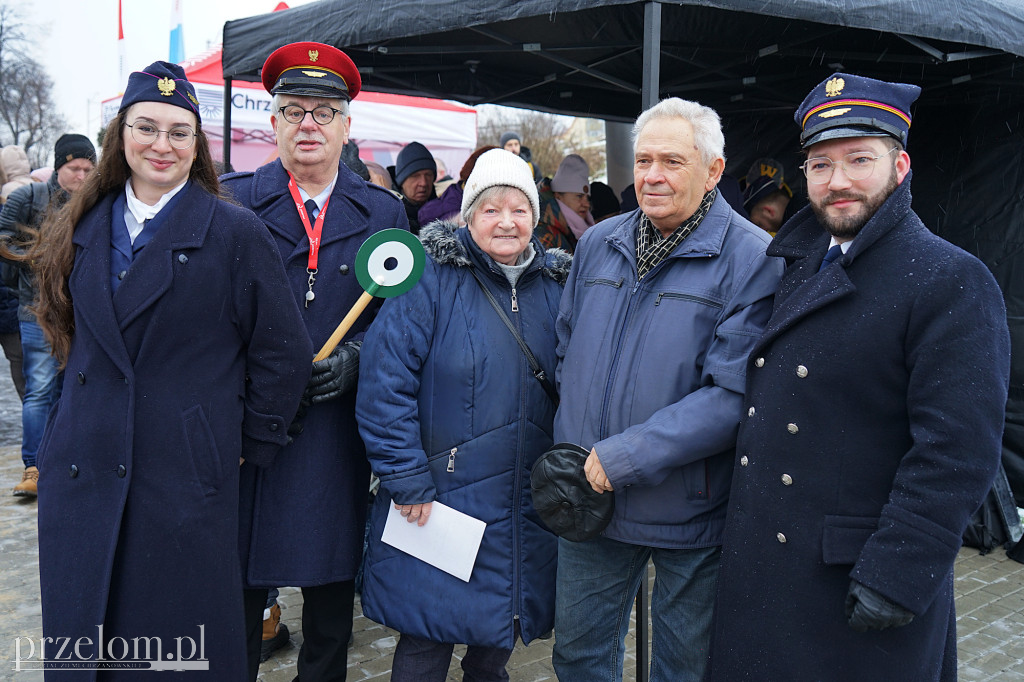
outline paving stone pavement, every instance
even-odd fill
[[[976,550],[962,549],[956,563],[956,583],[959,647],[959,678],[964,682],[1010,682],[1024,679],[1024,566],[1008,559],[1002,549],[981,557]],[[40,672],[14,672],[15,642],[17,637],[41,638],[35,501],[11,497],[8,491],[20,480],[22,466],[17,446],[0,446],[0,679],[18,682],[42,682]],[[348,656],[348,680],[389,680],[391,659],[398,634],[363,617],[357,602],[355,610],[354,642]],[[295,661],[301,639],[302,594],[294,587],[281,590],[282,619],[292,632],[291,642],[262,665],[259,678],[262,682],[290,682],[295,674]],[[509,665],[511,682],[537,682],[556,679],[550,664],[552,640],[535,642],[530,647],[517,646]],[[624,680],[635,682],[635,639],[633,627],[627,640],[627,655]],[[465,648],[456,646],[455,658],[447,680],[454,682],[462,678],[458,662]]]

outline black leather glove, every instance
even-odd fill
[[[303,398],[314,404],[320,403],[337,398],[355,388],[358,376],[361,341],[351,341],[339,346],[324,360],[314,362],[312,375],[307,385]]]
[[[914,619],[914,614],[902,607],[890,601],[876,591],[852,579],[845,602],[846,613],[850,627],[858,632],[866,632],[870,630],[882,630],[892,627],[900,627],[908,624]]]

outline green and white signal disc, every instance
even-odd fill
[[[355,263],[355,270],[358,281],[365,291],[374,296],[388,298],[400,295],[410,290],[419,280],[423,272],[425,261],[425,253],[422,245],[416,236],[407,231],[395,228],[380,231],[370,236],[358,250]]]

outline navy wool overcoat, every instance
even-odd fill
[[[772,318],[748,359],[747,388],[722,553],[709,679],[718,682],[781,680],[788,682],[948,681],[957,679],[953,568],[965,524],[988,490],[998,465],[1008,380],[1009,342],[1002,297],[992,276],[979,260],[929,232],[912,210],[909,174],[857,235],[847,253],[819,273],[829,239],[808,207],[784,225],[767,252],[785,258],[788,265],[776,296]],[[911,624],[882,631],[855,632],[847,623],[845,599],[852,578],[915,614]]]
[[[247,465],[242,466],[240,548],[248,587],[316,586],[354,579],[361,560],[370,472],[354,417],[355,390],[336,400],[310,406],[302,419],[303,429],[266,470]],[[252,172],[225,175],[224,184],[238,202],[252,209],[265,223],[276,244],[287,275],[287,290],[299,307],[303,325],[315,351],[321,348],[363,292],[355,276],[355,262],[358,249],[369,236],[385,228],[409,229],[402,202],[392,192],[365,182],[342,164],[326,210],[318,258],[314,301],[306,308],[304,298],[308,288],[309,242],[288,189],[288,176],[279,159]],[[342,341],[361,339],[381,301],[375,298]]]
[[[286,294],[283,269],[265,227],[251,212],[218,200],[191,182],[153,220],[161,223],[111,296],[111,223],[124,224],[113,194],[104,198],[79,221],[74,234],[75,262],[69,280],[75,323],[62,394],[48,425],[39,455],[39,546],[44,636],[90,639],[81,649],[83,659],[123,654],[118,639],[159,638],[163,658],[178,656],[176,638],[192,638],[210,663],[204,679],[245,680],[246,674],[241,577],[237,552],[239,456],[267,464],[280,448],[308,377],[310,346],[293,300]],[[58,679],[95,679],[95,672],[53,672]],[[195,656],[184,639],[183,657]]]

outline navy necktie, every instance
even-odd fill
[[[828,250],[819,268],[819,272],[823,270],[830,265],[842,255],[842,250],[840,245],[836,244]]]
[[[147,234],[147,239],[141,239],[142,235],[145,231],[151,219],[148,218],[143,221],[143,229],[132,244],[132,261],[136,258],[143,247],[147,244],[149,240]]]
[[[318,212],[318,207],[316,203],[313,199],[308,199],[304,204],[307,215],[311,222],[315,219],[315,212]]]

